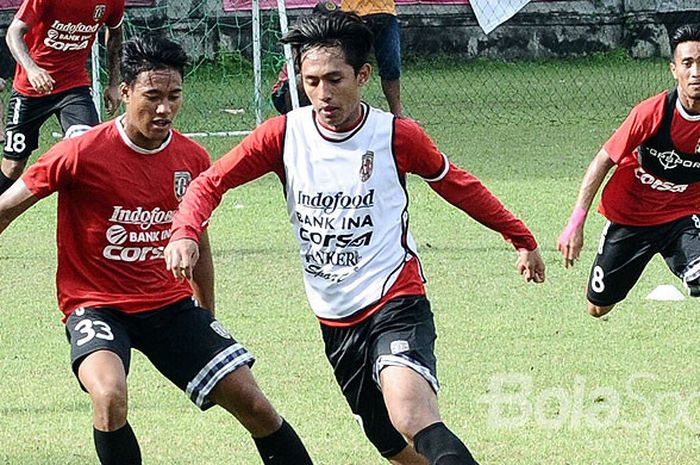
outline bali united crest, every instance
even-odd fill
[[[97,5],[96,5],[94,10],[93,17],[94,21],[99,22],[103,17],[105,13],[106,9],[106,5],[104,4],[99,4]]]
[[[362,157],[362,160],[360,170],[360,178],[362,182],[366,182],[371,176],[373,171],[373,163],[374,153],[368,150]]]
[[[189,185],[192,180],[192,174],[188,171],[174,171],[174,192],[176,197],[179,202],[184,195]]]

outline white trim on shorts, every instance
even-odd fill
[[[688,267],[684,273],[683,276],[684,283],[697,279],[700,275],[700,257],[691,262]]]
[[[432,374],[430,370],[409,356],[402,354],[398,354],[394,355],[382,355],[378,357],[374,365],[373,372],[373,379],[381,391],[381,385],[379,381],[379,375],[381,370],[389,366],[394,366],[410,368],[426,379],[433,389],[436,394],[439,392],[439,384],[437,378]]]
[[[187,385],[186,392],[189,397],[200,409],[205,410],[214,405],[207,397],[218,382],[230,373],[243,366],[253,364],[254,358],[240,343],[236,343],[220,352],[208,363],[199,372]]]

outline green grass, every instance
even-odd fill
[[[409,179],[411,226],[424,264],[439,335],[437,346],[441,410],[447,424],[468,444],[482,464],[525,465],[553,464],[630,465],[641,463],[696,463],[700,450],[700,401],[697,397],[700,353],[696,335],[700,320],[695,301],[664,303],[646,301],[645,296],[660,283],[677,283],[660,259],[653,261],[628,299],[603,320],[586,316],[584,287],[603,219],[598,214],[589,215],[583,259],[573,270],[564,270],[553,245],[568,216],[585,167],[629,107],[615,109],[617,116],[598,120],[583,117],[548,125],[534,109],[532,121],[474,122],[458,128],[439,124],[442,107],[417,115],[453,161],[480,177],[536,234],[548,266],[547,282],[539,286],[524,284],[513,268],[515,253],[501,238],[445,203],[418,179]],[[303,437],[316,463],[327,465],[367,465],[384,463],[362,435],[344,402],[324,356],[318,326],[305,300],[294,239],[291,235],[279,181],[271,175],[227,194],[211,225],[217,281],[219,319],[258,357],[254,372],[263,389]],[[88,396],[80,391],[68,365],[69,349],[54,298],[55,245],[55,199],[45,199],[17,220],[0,239],[0,465],[96,464],[91,438],[91,414]],[[130,417],[148,465],[259,464],[259,460],[245,431],[222,410],[201,413],[137,353],[129,379]],[[611,60],[603,65],[589,62],[591,76],[598,76],[597,65],[624,79],[630,63]],[[202,139],[215,158],[237,142],[233,139]],[[191,115],[188,100],[178,123],[183,130],[194,130]],[[518,402],[497,408],[489,399],[500,391]],[[531,383],[530,392],[497,383],[517,379]],[[549,66],[528,65],[527,72],[549,77]],[[475,111],[488,111],[489,101],[474,99]],[[497,418],[524,419],[523,424],[509,427]],[[225,117],[212,113],[212,125],[228,124]],[[675,421],[680,407],[686,410],[688,421]],[[533,409],[524,417],[518,405]],[[521,98],[512,108],[529,104]]]

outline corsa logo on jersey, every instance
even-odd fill
[[[667,181],[663,181],[648,173],[641,167],[637,167],[634,172],[636,177],[642,184],[647,185],[652,189],[660,191],[665,191],[678,193],[685,192],[688,186],[687,184],[675,184]]]

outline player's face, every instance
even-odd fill
[[[319,121],[326,126],[337,131],[350,130],[360,115],[361,87],[366,83],[370,75],[371,69],[370,65],[365,63],[356,75],[353,69],[346,61],[344,53],[339,47],[323,47],[307,51],[302,57],[301,72],[305,91],[317,113]]]
[[[125,116],[123,121],[126,133],[135,144],[143,148],[152,149],[159,147],[168,135],[175,117],[180,107],[182,99],[182,77],[178,70],[168,68],[141,72],[130,86],[123,84],[120,88],[121,95],[126,109]]]
[[[700,42],[691,41],[678,44],[672,62],[670,66],[672,74],[677,81],[680,89],[681,102],[689,107],[700,105]]]

